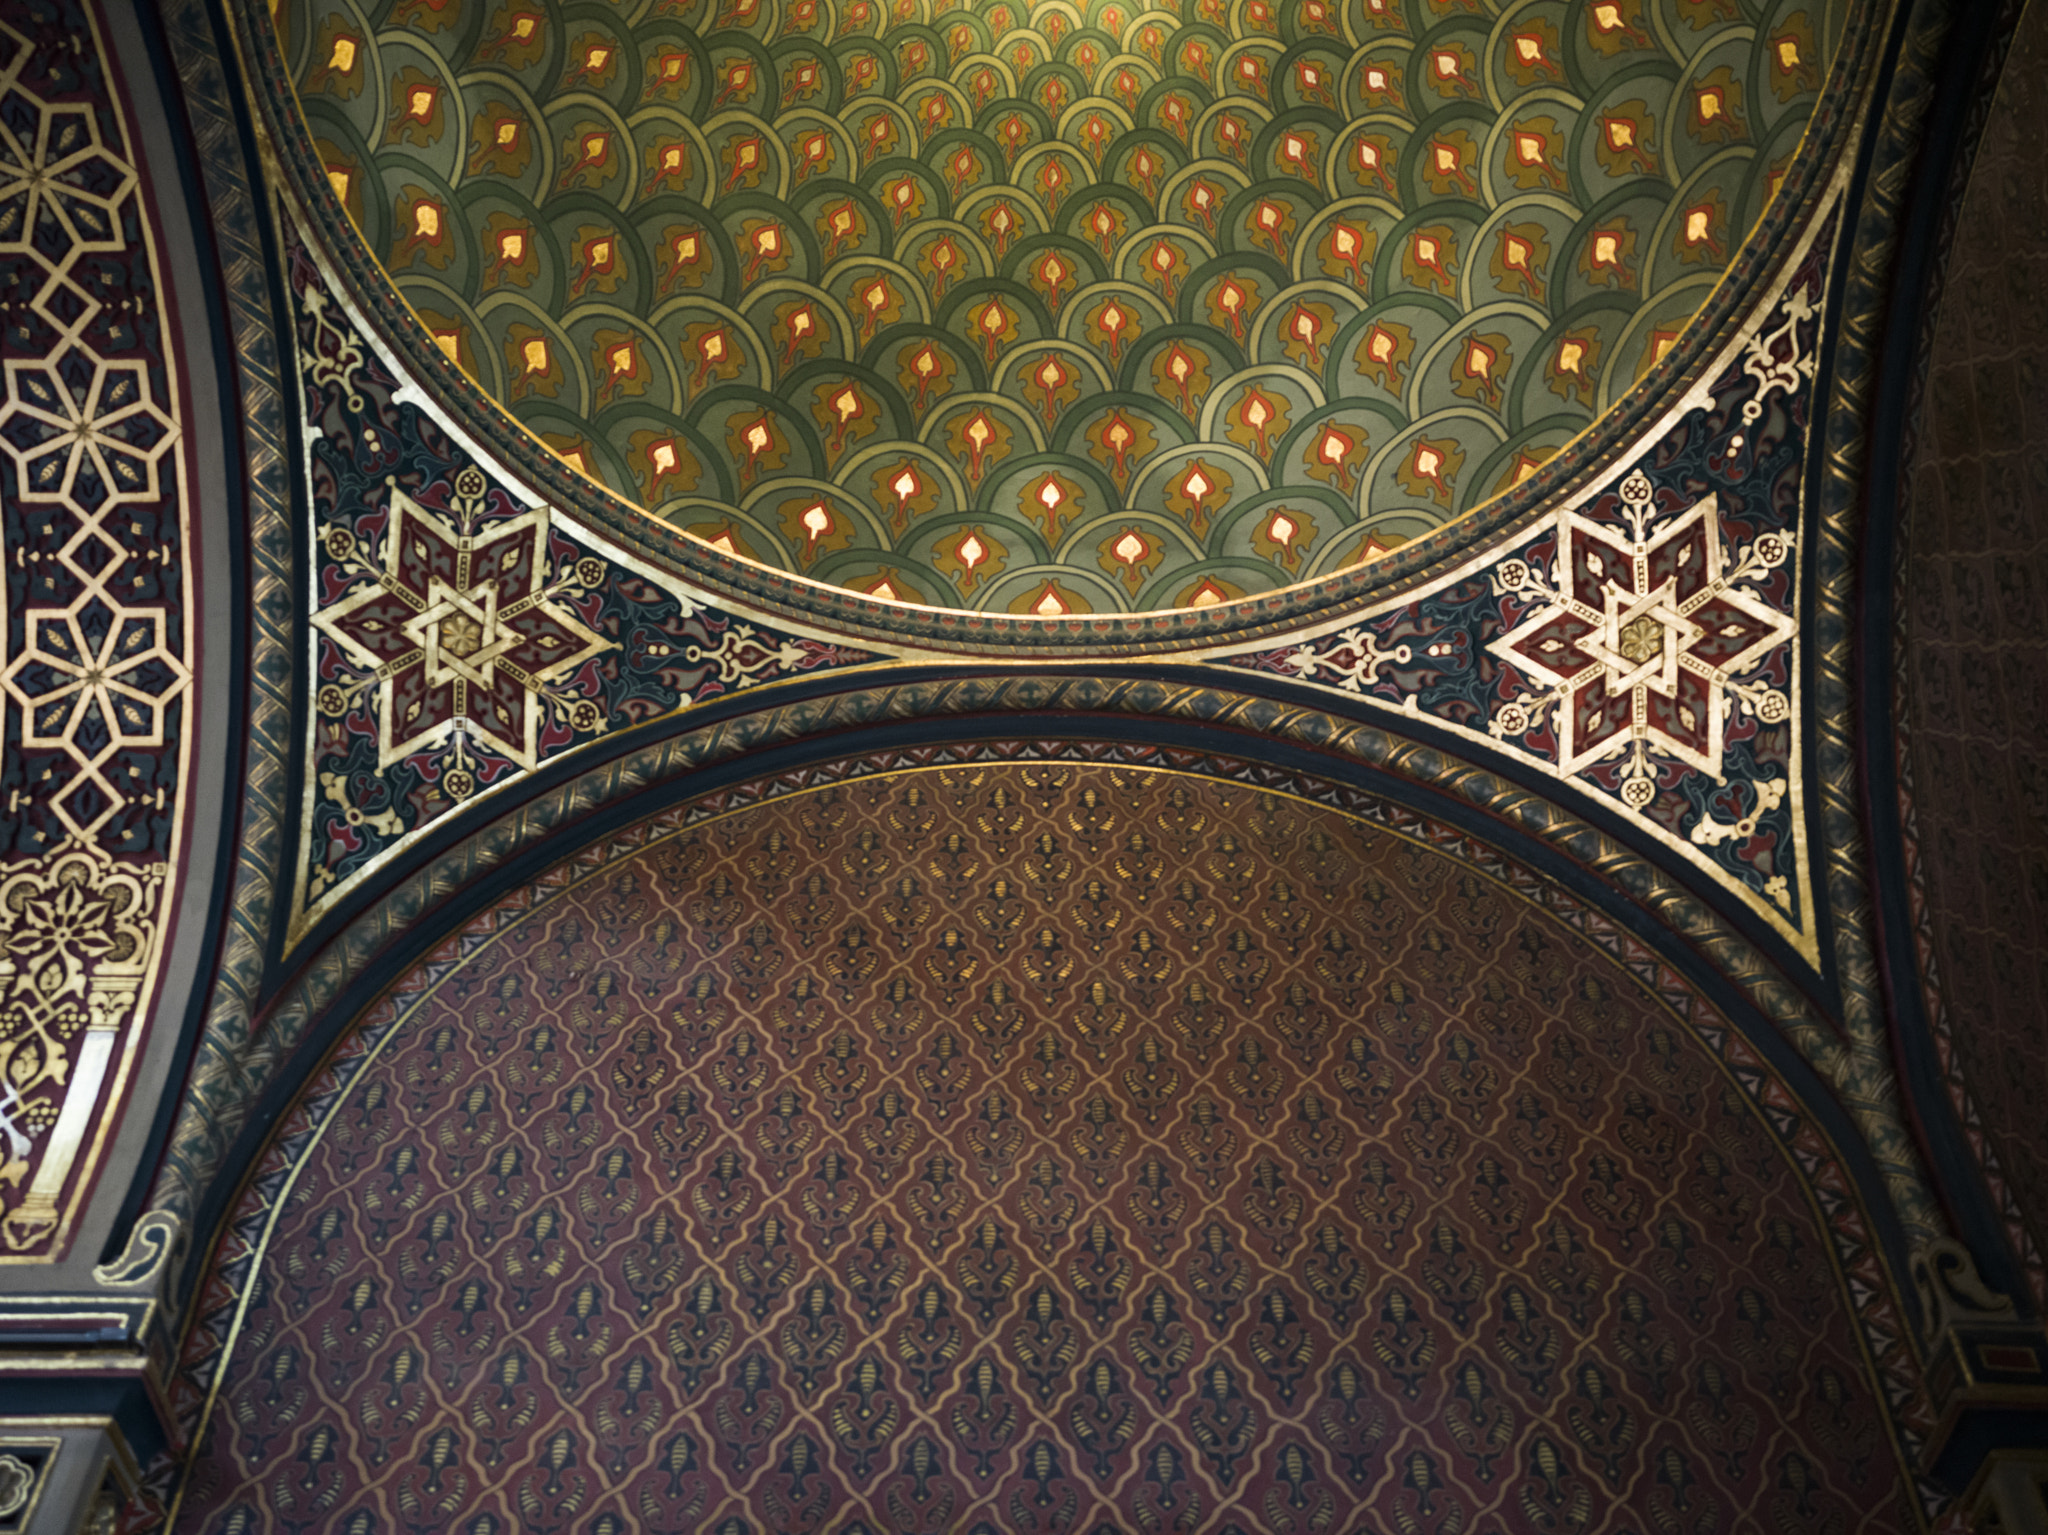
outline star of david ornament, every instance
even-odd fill
[[[1724,726],[1732,701],[1770,724],[1785,718],[1790,706],[1782,692],[1743,678],[1794,635],[1795,620],[1745,587],[1783,563],[1790,549],[1783,536],[1767,532],[1740,549],[1727,547],[1713,493],[1674,513],[1660,514],[1648,478],[1638,470],[1618,487],[1628,528],[1598,523],[1571,509],[1556,514],[1554,567],[1547,573],[1518,558],[1495,569],[1496,585],[1532,605],[1521,620],[1487,647],[1537,686],[1514,697],[1490,722],[1495,737],[1522,737],[1551,723],[1558,772],[1573,775],[1601,760],[1626,755],[1621,791],[1624,802],[1639,810],[1656,795],[1656,757],[1672,758],[1721,779]]]
[[[345,530],[330,534],[331,550],[373,578],[315,614],[315,623],[376,679],[379,769],[462,737],[529,770],[536,763],[544,694],[613,644],[592,631],[562,598],[567,587],[582,583],[581,561],[566,582],[550,582],[547,509],[537,507],[503,520],[486,520],[480,513],[483,478],[472,470],[458,477],[453,520],[392,487],[389,519],[378,551],[358,552]]]

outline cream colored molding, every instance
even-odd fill
[[[106,1416],[0,1416],[0,1530],[7,1535],[113,1535],[123,1510],[132,1502],[140,1486],[140,1470],[117,1423]]]

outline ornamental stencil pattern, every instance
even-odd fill
[[[1553,775],[1631,817],[1767,920],[1812,963],[1817,955],[1799,769],[1798,584],[1801,486],[1830,222],[1815,233],[1804,261],[1719,377],[1612,487],[1547,515],[1523,534],[1433,583],[1318,638],[1229,657],[1226,663],[1379,702],[1457,730]]]
[[[1797,585],[1800,489],[1823,278],[1834,222],[1823,218],[1712,384],[1699,390],[1617,486],[1565,507],[1435,581],[1302,641],[1214,659],[1419,714],[1591,792],[1712,878],[1816,963],[1818,955],[1798,777]],[[300,934],[390,849],[468,799],[608,732],[754,683],[877,658],[873,654],[732,620],[653,567],[625,567],[559,514],[531,507],[456,445],[457,431],[401,385],[347,316],[306,246],[293,262],[309,427],[316,552],[317,701]]]
[[[179,403],[150,226],[92,14],[75,1],[11,10],[0,27],[0,521],[6,587],[0,627],[0,1184],[0,1262],[59,1257],[149,1009],[179,849],[192,658],[184,617],[189,581]]]
[[[1596,420],[1675,346],[1788,176],[1848,23],[1843,0],[1082,0],[663,0],[592,12],[560,0],[360,7],[337,0],[290,0],[252,41],[277,93],[279,134],[353,270],[404,295],[403,325],[565,459],[666,524],[727,551],[840,588],[948,609],[1046,616],[1170,610],[1229,602],[1370,561],[1514,487]]]
[[[312,539],[313,701],[300,894],[291,931],[299,936],[387,854],[455,808],[554,757],[622,729],[758,683],[874,659],[867,653],[749,623],[705,605],[674,579],[603,551],[548,507],[526,505],[388,371],[334,297],[311,250],[294,242],[290,260],[302,378]]]
[[[586,558],[560,569],[550,563],[548,518],[539,508],[485,521],[486,480],[473,466],[458,472],[451,487],[451,521],[392,487],[381,548],[359,548],[353,530],[336,527],[325,543],[338,572],[371,577],[315,615],[315,622],[358,667],[369,668],[376,697],[379,769],[451,742],[456,759],[442,785],[452,799],[475,793],[474,774],[460,737],[474,736],[480,747],[529,770],[536,764],[540,727],[560,715],[588,730],[597,720],[594,701],[557,685],[611,646],[582,623],[573,600],[605,577],[603,562]],[[341,715],[353,701],[340,689],[320,695],[327,712]]]
[[[1993,1196],[2001,1204],[2012,1249],[2027,1261],[2037,1302],[2048,1301],[2040,1244],[2048,1239],[2048,1159],[2034,1132],[2045,1076],[2032,1040],[2048,999],[2048,749],[2048,559],[2039,535],[2048,496],[2042,468],[2048,416],[2025,371],[2048,337],[2048,168],[2031,154],[2031,127],[2043,108],[2042,70],[2048,59],[2048,10],[2024,11],[1989,102],[1980,146],[1956,208],[1940,303],[1921,338],[1927,367],[1914,434],[1902,455],[1908,473],[1895,590],[1900,792],[1909,906],[1925,1007],[1953,1106]]]
[[[517,895],[428,960],[373,1012],[265,1158],[202,1297],[182,1390],[218,1388],[185,1495],[179,1530],[916,1531],[1727,1528],[1730,1517],[1836,1531],[1913,1529],[1883,1400],[1863,1364],[1838,1249],[1869,1305],[1867,1233],[1830,1157],[1738,1041],[1656,963],[1625,963],[1549,909],[1543,883],[1383,805],[1342,811],[1240,783],[1080,762],[1018,761],[886,773],[668,815]]]
[[[1782,723],[1790,711],[1786,694],[1764,682],[1736,681],[1793,638],[1792,616],[1771,606],[1750,583],[1766,586],[1789,552],[1783,536],[1766,533],[1746,547],[1726,548],[1715,495],[1660,516],[1648,478],[1637,473],[1619,487],[1626,533],[1567,511],[1557,514],[1548,573],[1511,560],[1497,569],[1497,582],[1523,605],[1522,617],[1489,648],[1535,683],[1496,715],[1492,725],[1503,738],[1549,729],[1561,773],[1580,773],[1625,746],[1620,798],[1635,809],[1648,804],[1659,790],[1651,750],[1715,777],[1722,777],[1728,716],[1737,707],[1766,724]],[[1776,780],[1763,798],[1781,799],[1787,781]]]

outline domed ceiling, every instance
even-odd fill
[[[1674,346],[1784,176],[1821,86],[1841,7],[1811,0],[1188,0],[1178,8],[1131,0],[646,0],[614,6],[553,0],[286,0],[279,32],[318,155],[366,243],[443,351],[548,446],[625,499],[715,547],[822,582],[904,602],[1048,616],[1201,606],[1290,585],[1375,557],[1510,488],[1589,424]]]

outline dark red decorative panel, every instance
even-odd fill
[[[2048,514],[2048,409],[2037,380],[2048,333],[2048,166],[2036,151],[2048,54],[2048,10],[2025,11],[2003,70],[1954,234],[1907,497],[1900,573],[1902,720],[1907,735],[1908,825],[1923,977],[1958,1111],[2004,1204],[2013,1245],[2028,1260],[2038,1301],[2046,1298],[2039,1244],[2048,1236],[2048,1142],[2038,1132],[2048,1074],[2040,1045],[2048,992],[2048,616],[2048,549],[2040,533]]]
[[[450,944],[367,1023],[379,1040],[264,1167],[258,1197],[277,1208],[178,1526],[189,1531],[833,1532],[1873,1530],[1909,1527],[1897,1462],[1831,1246],[1791,1161],[1691,1015],[1528,897],[1531,882],[1445,834],[1434,843],[1285,795],[1188,775],[1067,763],[901,772],[823,788],[652,833],[545,881],[515,921]]]

